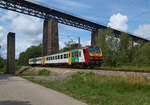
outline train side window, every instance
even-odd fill
[[[84,55],[86,52],[85,48],[83,51]]]
[[[66,59],[66,54],[64,54],[64,59]]]
[[[65,58],[65,53],[64,55],[64,60]]]
[[[68,54],[66,54],[66,58],[68,58]]]
[[[81,51],[79,51],[79,57],[81,57]]]
[[[72,51],[72,57],[74,57],[74,53]]]
[[[63,55],[61,55],[61,59],[63,59]]]
[[[68,58],[68,54],[64,54],[64,59]]]

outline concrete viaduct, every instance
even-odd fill
[[[31,2],[24,0],[0,0],[0,8],[1,8],[17,12],[28,15],[44,19],[43,35],[43,39],[42,56],[45,56],[50,54],[57,53],[59,50],[59,46],[58,27],[58,23],[59,23],[71,26],[82,29],[86,30],[91,31],[91,44],[92,46],[95,45],[95,38],[98,34],[98,30],[102,29],[106,29],[107,27],[90,21],[65,13],[43,6],[42,5]],[[126,33],[132,37],[132,43],[133,41],[142,40],[146,42],[150,41],[145,39]],[[120,31],[113,29],[116,36],[120,36],[121,31]],[[8,51],[12,51],[14,50],[9,50],[10,47],[8,46]],[[12,35],[12,40],[14,40],[14,35]],[[8,57],[11,57],[8,52]],[[14,55],[14,53],[11,52],[12,55]],[[9,37],[10,39],[8,40],[11,40],[11,37]],[[10,65],[11,63],[13,61],[10,61]],[[12,43],[14,42],[9,41]],[[11,44],[14,45],[16,44]],[[14,46],[13,48],[15,48]],[[8,59],[9,61],[9,58]]]

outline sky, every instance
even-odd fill
[[[117,29],[123,31],[133,34],[140,37],[145,38],[150,40],[150,0],[27,0],[29,1],[61,11],[79,17],[95,22],[99,24]],[[4,58],[6,58],[7,52],[7,36],[8,32],[15,32],[16,34],[16,58],[18,58],[20,53],[24,51],[29,47],[35,45],[39,45],[42,41],[43,22],[44,20],[34,17],[29,16],[14,12],[2,9],[0,9],[0,44],[2,47],[0,50],[0,55]],[[81,38],[81,42],[84,46],[89,45],[90,45],[91,36],[91,32],[76,28],[60,24],[59,25],[59,44],[62,49],[65,45],[65,43],[72,39],[76,41],[76,43],[79,36]]]

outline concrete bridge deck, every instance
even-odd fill
[[[8,75],[4,75],[0,74],[0,105],[86,105],[86,104],[72,98],[63,94],[59,93],[55,91],[41,86],[33,83],[29,81],[23,79],[19,77]]]

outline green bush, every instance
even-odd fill
[[[0,68],[4,68],[5,64],[3,59],[1,57],[0,59]]]
[[[38,75],[43,76],[49,76],[51,72],[45,69],[41,70],[38,74]]]

